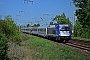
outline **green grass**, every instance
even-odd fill
[[[90,41],[90,39],[83,38],[79,37],[73,37],[71,38],[78,39],[88,41]]]
[[[68,47],[58,46],[55,44],[49,41],[42,38],[37,37],[33,36],[30,35],[30,36],[29,40],[26,41],[30,44],[28,45],[33,48],[35,53],[33,55],[32,53],[33,59],[44,60],[90,60],[90,56],[85,56],[76,50],[72,49]]]

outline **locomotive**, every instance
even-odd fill
[[[51,25],[47,27],[25,27],[21,28],[21,30],[22,32],[31,34],[44,37],[50,39],[51,38],[55,38],[53,39],[59,41],[68,42],[71,38],[71,33],[70,26],[66,24],[58,24],[56,25]]]

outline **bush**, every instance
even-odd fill
[[[9,60],[7,54],[8,48],[7,39],[4,34],[0,33],[0,60]]]
[[[83,38],[90,39],[90,28],[88,27],[84,28],[77,19],[76,22],[76,24],[74,26],[74,35],[75,37],[79,37]]]
[[[90,39],[90,32],[88,28],[83,28],[83,30],[81,36],[83,38],[85,38]]]
[[[5,34],[5,36],[8,40],[12,40],[14,42],[18,42],[19,44],[20,40],[20,32],[18,31],[18,27],[17,26],[14,22],[14,21],[10,15],[9,15],[7,16],[6,16],[5,20],[0,20],[0,29],[3,34]]]
[[[7,52],[8,50],[8,40],[10,40],[19,44],[20,42],[20,32],[18,30],[17,26],[14,22],[14,21],[11,17],[11,15],[7,15],[9,16],[6,16],[5,20],[0,20],[0,60],[8,60]]]

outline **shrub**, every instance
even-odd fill
[[[7,55],[8,48],[7,39],[4,34],[0,33],[0,60],[9,60],[8,56]]]

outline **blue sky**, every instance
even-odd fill
[[[71,23],[72,21],[72,19],[70,17],[72,17],[72,5],[70,5],[72,1],[73,0],[27,0],[29,1],[33,1],[33,4],[32,2],[28,2],[28,4],[26,1],[22,0],[0,0],[0,15],[2,15],[3,19],[5,15],[6,17],[8,14],[12,15],[13,20],[14,18],[15,23],[22,25],[24,25],[28,23],[32,24],[32,25],[36,23],[39,23],[43,25],[50,24],[48,23],[52,21],[51,17],[52,18],[56,16],[56,15],[60,15],[64,12],[66,16],[70,18]]]

